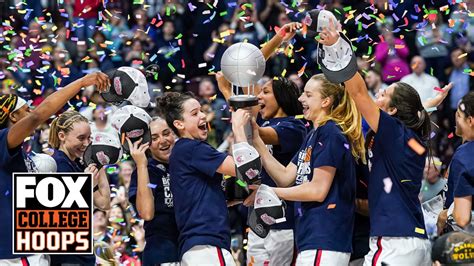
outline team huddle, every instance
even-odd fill
[[[419,196],[426,159],[430,152],[429,142],[431,130],[430,109],[439,105],[447,95],[451,85],[446,86],[435,98],[423,103],[415,88],[398,81],[384,90],[373,100],[362,77],[358,72],[350,43],[329,11],[311,13],[313,22],[318,21],[319,26],[312,26],[318,34],[319,62],[323,73],[311,77],[302,91],[291,81],[280,76],[254,88],[259,104],[252,108],[242,108],[232,111],[233,156],[217,150],[206,142],[209,133],[205,115],[198,100],[190,93],[169,92],[156,99],[156,116],[151,116],[140,108],[144,98],[121,87],[134,107],[121,107],[112,126],[119,132],[119,140],[136,164],[129,190],[129,198],[144,222],[146,244],[142,256],[143,265],[236,265],[230,251],[231,239],[228,210],[229,202],[223,190],[224,176],[239,177],[246,182],[248,194],[242,203],[249,207],[247,263],[253,265],[432,265],[431,249]],[[99,92],[107,93],[116,85],[109,75],[97,72],[76,81],[51,95],[32,112],[25,101],[14,95],[0,96],[0,143],[0,188],[11,186],[11,173],[34,171],[34,164],[27,164],[21,150],[22,143],[37,126],[46,121],[83,87],[94,85]],[[438,231],[442,231],[453,224],[462,229],[470,224],[474,183],[474,92],[463,96],[456,113],[456,133],[465,142],[456,151],[449,171],[446,207],[453,206],[440,214]],[[110,188],[101,158],[94,157],[85,170],[75,160],[85,157],[91,131],[88,120],[76,111],[66,111],[52,121],[49,139],[58,172],[88,172],[94,175],[94,206],[101,209],[110,208]],[[16,264],[24,260],[11,254],[11,208],[1,207],[0,215],[7,217],[1,231],[0,259]],[[95,256],[37,256],[28,256],[29,265],[66,264],[95,265]],[[283,41],[290,40],[303,26],[299,23],[288,23],[260,50],[266,60]],[[220,71],[216,76],[219,88],[227,101],[231,97],[233,86]],[[357,232],[370,228],[370,242],[357,241]],[[0,206],[11,206],[11,198],[1,197]],[[118,150],[110,148],[105,154],[120,158]],[[249,124],[252,130],[251,139],[246,131]],[[367,132],[362,128],[365,122],[369,128]]]

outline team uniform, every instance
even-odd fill
[[[355,205],[356,179],[355,161],[351,153],[349,143],[339,127],[332,120],[310,131],[299,152],[291,161],[297,166],[296,186],[312,180],[314,168],[329,166],[337,169],[329,191],[323,202],[295,202],[295,213],[296,217],[295,230],[298,253],[296,265],[348,265],[351,252]]]
[[[152,220],[144,222],[145,236],[146,244],[142,256],[142,261],[143,265],[152,265],[170,263],[179,261],[178,254],[178,233],[173,205],[173,197],[170,188],[170,178],[167,164],[162,163],[152,158],[149,158],[147,167],[152,191],[154,199],[155,212]],[[129,199],[136,209],[137,186],[138,178],[136,169],[132,174],[129,190]]]
[[[430,254],[431,247],[425,231],[425,225],[419,197],[426,155],[419,155],[408,146],[408,140],[415,139],[418,143],[423,143],[412,129],[407,128],[401,121],[380,110],[380,117],[377,134],[372,132],[367,136],[369,176],[368,193],[370,216],[370,252],[366,255],[364,265],[410,265],[431,265]]]
[[[173,148],[169,159],[170,163],[169,167],[171,186],[174,202],[175,215],[179,233],[179,257],[183,266],[190,265],[236,265],[230,252],[230,229],[227,205],[222,185],[224,179],[216,171],[228,155],[217,151],[206,142],[185,138],[180,138]]]
[[[455,157],[455,159],[461,161],[462,169],[459,170],[459,175],[456,183],[454,187],[454,197],[463,197],[470,196],[474,195],[474,155],[473,157],[474,151],[474,141],[470,141],[460,146],[457,150]]]
[[[462,189],[461,187],[457,188],[457,184],[466,184],[473,181],[474,175],[474,141],[469,141],[459,146],[456,151],[453,157],[449,169],[448,182],[448,190],[446,194],[445,208],[449,208],[454,201],[456,187],[458,190]]]
[[[37,172],[32,161],[23,151],[21,147],[22,145],[12,149],[8,149],[7,138],[9,129],[1,129],[0,132],[0,201],[0,215],[2,218],[2,230],[0,230],[0,265],[49,265],[49,257],[44,255],[35,255],[29,256],[12,254],[12,199],[12,174],[15,172]]]
[[[73,265],[95,265],[95,255],[51,255],[51,265],[54,266],[58,265],[67,264],[68,266]],[[55,149],[52,156],[55,161],[57,165],[57,173],[64,172],[84,172],[84,167],[76,161],[72,161],[63,151]]]
[[[353,250],[351,254],[350,262],[350,266],[359,266],[363,265],[365,256],[369,251],[370,220],[370,218],[359,213],[355,212],[354,227],[352,245]],[[357,180],[356,191],[356,199],[368,200],[368,190],[367,185],[369,172],[367,166],[360,161],[356,166],[356,176]]]
[[[266,238],[262,239],[252,231],[249,232],[248,239],[247,261],[255,265],[290,265],[293,258],[294,238],[293,230],[294,228],[294,203],[290,201],[286,201],[287,206],[286,213],[286,222],[273,224]],[[284,117],[280,118],[275,118],[262,122],[260,127],[272,127],[277,133],[280,145],[267,145],[270,152],[282,165],[288,165],[293,157],[299,149],[306,136],[306,129],[302,120],[291,117]],[[276,184],[263,168],[261,175],[262,183],[271,187],[276,187]]]

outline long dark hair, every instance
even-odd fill
[[[299,96],[301,95],[301,91],[294,82],[288,79],[281,77],[272,80],[272,87],[274,96],[278,104],[282,109],[286,115],[290,116],[294,116],[302,114],[303,112],[302,104],[298,100]]]
[[[397,112],[393,116],[397,118],[404,123],[404,125],[411,129],[415,131],[418,136],[424,141],[428,141],[430,136],[431,130],[431,121],[429,115],[423,106],[419,95],[413,87],[406,83],[400,82],[396,82],[395,87],[389,106],[397,109]]]
[[[156,108],[158,113],[161,117],[164,117],[168,125],[179,138],[180,136],[178,130],[173,123],[176,120],[184,120],[182,115],[183,111],[183,103],[190,99],[195,99],[194,94],[190,92],[181,93],[177,92],[166,92],[163,96],[156,98],[157,106]]]
[[[474,116],[474,91],[471,91],[462,97],[461,101],[459,103],[459,107],[460,111],[464,113],[467,116],[465,117]]]

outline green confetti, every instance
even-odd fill
[[[32,50],[33,49],[30,48],[26,49],[24,54],[26,54],[24,55],[28,57],[31,56]]]
[[[371,55],[372,53],[372,46],[369,46],[368,49],[368,55]]]
[[[222,16],[226,16],[228,14],[227,11],[223,11],[222,13],[221,11],[219,15],[222,17]]]
[[[430,75],[433,76],[433,73],[434,71],[432,67],[430,69]]]
[[[168,5],[166,8],[166,16],[170,16],[170,13],[171,11]]]
[[[352,10],[352,7],[350,6],[345,7],[343,8],[344,12],[348,12],[348,11]]]
[[[332,10],[340,15],[342,15],[340,11],[337,9]]]
[[[168,63],[168,68],[174,73],[176,71],[172,64],[170,63]]]
[[[183,33],[179,33],[175,38],[176,39],[181,39],[183,35],[181,34]]]
[[[8,60],[10,61],[11,60],[17,56],[17,53],[13,52],[15,53],[10,53],[8,56]]]
[[[243,17],[241,16],[245,15],[245,11],[241,11],[238,15],[238,17]]]
[[[359,20],[358,24],[358,28],[357,30],[358,32],[362,31],[362,24]]]
[[[239,186],[244,187],[248,186],[247,185],[246,182],[243,181],[239,179],[238,178],[236,182]]]

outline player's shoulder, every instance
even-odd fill
[[[318,128],[317,130],[319,134],[321,137],[334,138],[344,138],[344,136],[341,127],[334,121],[332,120],[328,120],[324,125],[318,126]]]

